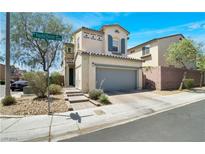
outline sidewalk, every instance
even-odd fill
[[[43,115],[26,117],[8,118],[1,118],[0,121],[1,122],[0,137],[1,141],[56,141],[69,138],[90,132],[105,128],[124,123],[137,119],[138,119],[155,114],[178,107],[182,106],[199,101],[205,99],[205,93],[201,92],[191,93],[193,92],[182,92],[182,93],[166,96],[153,95],[149,102],[146,100],[140,100],[142,105],[126,103],[122,103],[116,104],[93,108],[51,115]]]

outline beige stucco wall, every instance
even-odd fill
[[[159,66],[169,66],[166,61],[166,59],[165,55],[167,51],[167,50],[171,44],[178,42],[180,38],[183,38],[180,36],[176,36],[172,37],[161,39],[158,41],[158,50],[159,56],[158,54],[159,58]]]
[[[145,58],[142,59],[146,61],[145,62],[144,61],[142,65],[143,67],[146,66],[157,66],[159,65],[158,60],[158,43],[157,41],[149,44],[150,46],[150,54],[152,55]],[[128,57],[132,57],[134,58],[141,59],[142,55],[142,47],[144,46],[140,46],[140,47],[133,49],[136,50],[132,53],[128,55]]]
[[[92,32],[87,30],[83,30],[82,32],[82,36],[83,36],[85,32],[89,33],[90,34],[98,35],[102,37],[102,38],[101,42],[100,40],[88,38],[82,37],[82,48],[81,50],[91,52],[95,52],[99,53],[104,52],[104,35],[101,33],[96,32],[92,31]]]
[[[107,27],[103,29],[104,33],[104,44],[105,52],[108,54],[112,54],[112,52],[108,51],[108,35],[110,35],[114,38],[112,39],[117,39],[119,42],[119,51],[121,54],[121,39],[124,38],[125,40],[125,55],[127,55],[127,43],[128,33],[121,29],[120,27],[116,26],[110,26],[112,27]],[[119,32],[120,33],[116,33],[115,30],[118,30]]]
[[[76,58],[75,65],[75,87],[79,89],[82,89],[82,56],[78,54]]]
[[[110,35],[114,38],[112,39],[117,39],[119,43],[117,44],[119,44],[118,49],[119,47],[119,53],[121,53],[121,39],[124,38],[125,40],[125,55],[127,55],[127,43],[128,33],[121,28],[117,26],[110,26],[112,27],[107,27],[103,29],[103,33],[99,32],[92,31],[90,30],[84,29],[78,32],[73,36],[74,50],[75,52],[79,50],[91,52],[96,52],[101,53],[112,54],[112,52],[108,51],[108,35]],[[97,40],[95,39],[85,38],[84,35],[86,33],[91,34],[98,35],[102,37],[102,41]],[[77,40],[79,38],[80,44],[79,42],[80,46],[78,50],[77,46]],[[119,32],[120,33],[116,33],[115,30],[118,30]]]
[[[118,66],[135,67],[135,68],[143,66],[141,65],[143,64],[139,61],[129,60],[116,58],[99,56],[82,55],[78,55],[78,58],[75,60],[80,59],[82,60],[81,74],[77,72],[76,77],[76,79],[82,79],[78,81],[82,83],[78,83],[80,84],[76,85],[76,88],[80,89],[84,92],[87,92],[96,88],[96,64],[114,65]],[[142,72],[143,71],[139,70],[137,80],[138,78],[138,88],[141,89],[142,87]],[[77,77],[78,76],[80,77]]]
[[[182,39],[182,36],[178,35],[180,36],[176,36],[160,39],[156,41],[151,42],[151,43],[145,45],[150,45],[150,54],[152,55],[142,59],[146,61],[143,64],[143,66],[154,66],[152,67],[161,66],[169,66],[166,61],[166,59],[165,54],[169,46],[174,43],[178,42],[181,37]],[[130,49],[129,52],[131,51],[135,51],[127,56],[137,58],[141,59],[142,53],[142,47],[144,46],[139,46],[134,49]],[[178,66],[176,65],[176,67],[180,67]]]
[[[82,31],[80,31],[76,33],[73,37],[73,41],[72,42],[74,45],[74,50],[75,54],[78,50],[81,50],[83,49],[82,42]],[[77,44],[77,40],[79,37],[79,49],[78,49]]]

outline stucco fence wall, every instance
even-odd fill
[[[150,68],[145,70],[143,70],[144,82],[144,88],[161,90],[176,89],[178,89],[180,85],[183,75],[186,70],[184,69],[179,68],[165,67],[159,66],[157,67]],[[200,82],[200,79],[201,75],[199,71],[195,70],[187,70],[187,78],[193,78],[195,86],[199,86]],[[205,84],[205,81],[204,82]]]

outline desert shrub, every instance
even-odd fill
[[[189,89],[193,88],[194,84],[194,79],[185,79],[183,80],[184,84],[184,88]]]
[[[103,93],[103,90],[99,89],[95,89],[89,92],[89,97],[94,100],[95,100],[99,99],[100,95],[104,94]]]
[[[54,94],[60,94],[62,89],[63,88],[59,85],[55,84],[52,84],[49,86],[49,90],[50,94],[56,95]]]
[[[56,84],[62,86],[64,85],[64,80],[63,76],[59,73],[57,72],[53,72],[52,74],[51,72],[50,81],[51,84]]]
[[[99,101],[104,104],[110,104],[110,102],[108,98],[105,94],[101,94],[99,98]]]
[[[5,81],[4,80],[0,80],[0,85],[5,85]]]
[[[32,88],[33,93],[39,98],[43,98],[47,96],[45,95],[47,91],[47,81],[46,74],[43,72],[29,72],[24,74],[24,79],[28,81],[28,85]]]
[[[14,97],[10,96],[6,96],[2,99],[1,103],[2,101],[3,106],[8,106],[16,103],[16,99]]]
[[[24,86],[26,87],[23,87],[23,93],[26,94],[33,94],[33,92],[32,87],[28,86]]]

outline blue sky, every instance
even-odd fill
[[[73,25],[73,31],[83,26],[95,29],[99,29],[102,25],[107,24],[111,24],[116,23],[122,26],[130,32],[130,38],[128,42],[128,47],[131,47],[151,39],[164,36],[178,33],[182,33],[186,37],[188,37],[198,42],[203,42],[205,45],[205,13],[125,13],[100,13],[86,12],[80,13],[54,13],[58,16],[63,20],[65,24],[70,23]],[[3,34],[4,36],[5,28],[5,18],[3,17],[3,13],[0,13],[0,40]],[[0,55],[5,51],[4,44],[0,44]]]
[[[69,22],[73,24],[73,28],[74,30],[82,26],[91,28],[98,29],[105,24],[109,24],[118,23],[130,32],[130,39],[128,42],[128,46],[131,47],[151,39],[172,34],[181,33],[184,35],[199,42],[205,42],[205,13],[57,13],[65,22]]]

